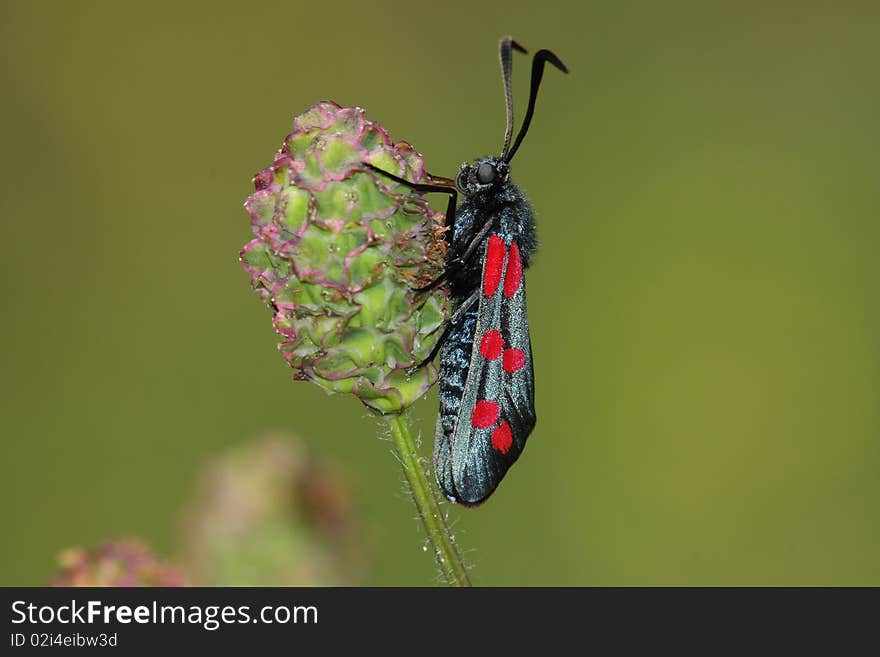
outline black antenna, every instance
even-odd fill
[[[513,104],[511,83],[512,67],[512,49],[522,53],[527,53],[527,50],[510,36],[506,36],[501,39],[499,50],[500,60],[505,93],[506,113],[506,126],[505,137],[502,152],[502,159],[506,159],[507,154],[511,141],[513,130]]]
[[[543,48],[535,54],[532,66],[530,96],[527,111],[522,126],[510,151],[503,159],[509,163],[513,158],[528,130],[534,111],[538,92],[542,78],[544,69],[544,63],[549,62],[564,73],[568,73],[568,69],[558,57],[552,52]]]

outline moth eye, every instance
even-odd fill
[[[495,167],[489,163],[485,162],[478,165],[476,176],[479,183],[486,184],[493,182],[497,173]]]

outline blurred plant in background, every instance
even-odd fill
[[[198,474],[192,499],[186,503],[181,515],[180,567],[161,560],[141,541],[132,539],[108,541],[93,549],[70,548],[59,554],[60,571],[50,584],[57,586],[308,586],[351,585],[362,582],[366,561],[350,497],[342,476],[333,466],[318,462],[299,439],[278,434],[262,437],[233,448],[208,461]]]
[[[146,586],[164,587],[185,586],[190,582],[182,569],[162,561],[154,555],[144,543],[136,539],[108,540],[96,548],[89,550],[78,548],[72,548],[62,551],[58,558],[61,570],[51,582],[52,586],[96,586],[125,587]]]
[[[194,495],[184,509],[181,526],[183,562],[195,582],[202,585],[300,586],[351,585],[362,581],[364,558],[350,498],[341,476],[334,468],[317,462],[301,441],[278,435],[261,438],[230,450],[206,464],[199,476]]]

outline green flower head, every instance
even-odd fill
[[[284,338],[278,347],[298,379],[312,381],[330,392],[352,392],[366,405],[382,413],[398,413],[426,393],[437,377],[436,367],[429,365],[409,376],[406,371],[429,355],[447,312],[447,297],[441,292],[425,295],[412,292],[412,288],[429,282],[443,270],[443,214],[434,212],[422,197],[365,166],[365,162],[414,182],[427,179],[422,156],[405,142],[393,143],[383,127],[367,119],[362,108],[343,108],[325,100],[294,119],[293,132],[286,137],[272,164],[254,177],[255,192],[245,202],[255,237],[241,251],[241,260],[255,288],[274,313],[274,328]]]

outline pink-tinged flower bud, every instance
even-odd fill
[[[320,102],[295,119],[293,132],[287,136],[272,165],[254,176],[255,191],[245,202],[255,237],[241,250],[241,260],[262,298],[274,311],[274,327],[284,338],[278,347],[298,379],[313,381],[330,392],[352,392],[366,405],[383,413],[399,412],[426,393],[437,377],[432,364],[409,376],[406,370],[426,358],[438,337],[447,311],[447,299],[443,292],[416,294],[410,289],[432,281],[444,268],[443,215],[433,211],[422,197],[364,166],[365,162],[414,182],[426,179],[422,156],[405,142],[393,143],[383,127],[367,119],[362,108],[342,108],[331,102]]]
[[[61,570],[52,581],[51,585],[55,586],[158,587],[186,586],[188,581],[182,570],[161,561],[140,541],[129,539],[107,541],[94,549],[69,548],[59,554]]]

